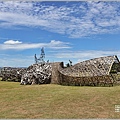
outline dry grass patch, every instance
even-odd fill
[[[51,84],[47,85],[39,85],[23,86],[19,85],[19,83],[10,82],[6,82],[0,81],[0,107],[1,105],[0,114],[0,118],[57,118],[65,119],[70,118],[76,118],[74,119],[81,118],[120,118],[120,113],[115,113],[115,104],[120,104],[120,86],[108,87],[85,87],[65,86],[55,85]]]

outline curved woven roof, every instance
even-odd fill
[[[109,56],[97,58],[88,60],[75,64],[75,65],[61,70],[60,73],[64,74],[65,75],[77,77],[89,77],[98,76],[109,75],[110,72],[112,67],[113,63],[116,62],[118,63],[119,61],[117,57],[118,56],[113,55],[115,56]]]

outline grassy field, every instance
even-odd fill
[[[108,87],[83,87],[67,86],[55,85],[51,84],[45,85],[31,85],[22,86],[18,84],[20,83],[14,82],[8,82],[0,81],[0,118],[42,118],[52,118],[56,118],[66,119],[70,118],[71,119],[76,118],[74,119],[81,118],[120,118],[120,112],[115,112],[115,105],[120,105],[120,86]]]

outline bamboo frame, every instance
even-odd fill
[[[107,57],[102,57],[89,60],[78,63],[73,66],[71,66],[67,68],[59,70],[59,73],[61,77],[60,78],[60,82],[61,80],[60,84],[62,84],[62,81],[66,82],[66,84],[67,84],[69,80],[69,85],[71,81],[71,84],[75,82],[76,84],[83,85],[90,85],[97,86],[101,85],[103,86],[110,85],[108,86],[112,85],[113,86],[114,81],[110,74],[111,69],[113,64],[116,60],[119,62],[118,58],[116,57],[118,56],[105,56]],[[72,82],[71,80],[72,78]]]

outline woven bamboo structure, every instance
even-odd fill
[[[3,67],[0,71],[0,76],[2,79],[2,81],[9,81],[20,82],[21,81],[21,77],[24,72],[25,74],[26,68],[19,68],[7,67]]]
[[[111,71],[113,67],[113,66],[115,63],[119,65],[120,67],[119,61],[117,56],[105,56],[107,57],[103,57],[92,59],[78,63],[73,66],[72,66],[59,70],[59,84],[66,85],[78,85],[80,86],[85,85],[102,86],[107,86],[105,85],[113,86],[113,85],[115,81],[114,77],[112,76]]]

